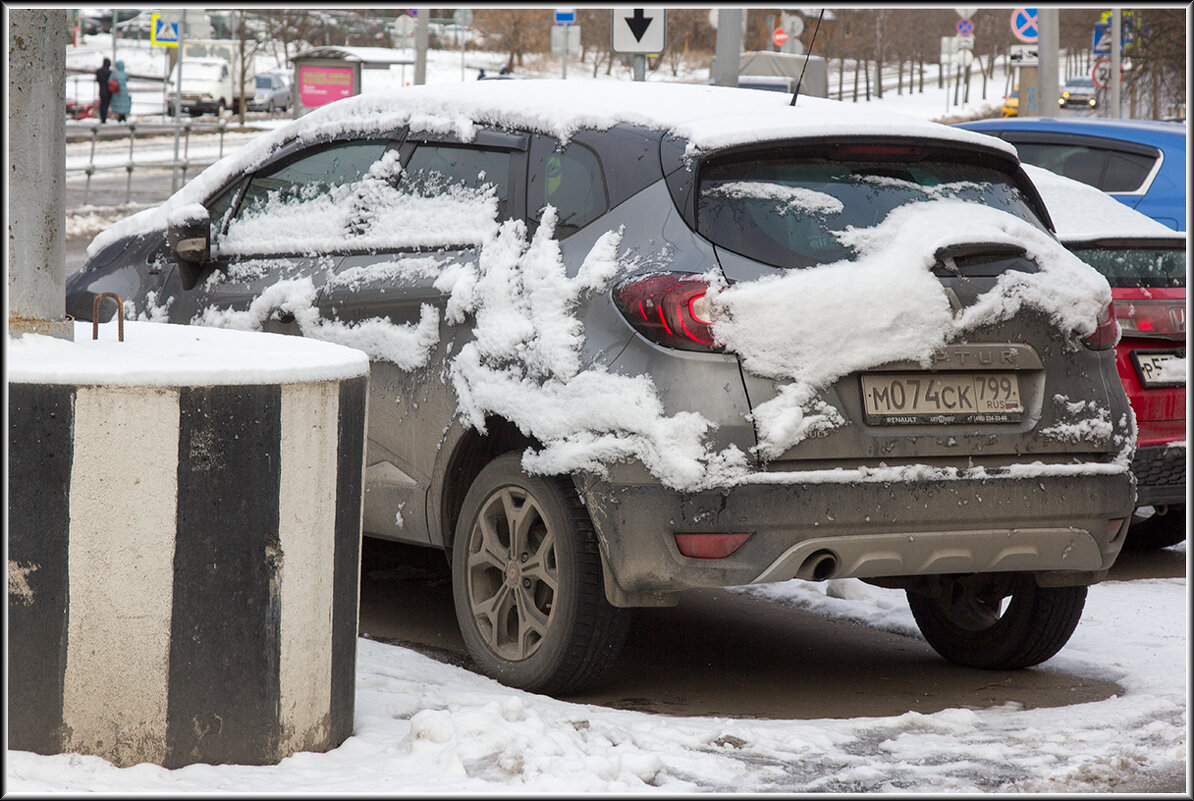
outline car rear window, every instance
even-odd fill
[[[1152,156],[1073,144],[1040,143],[1016,141],[1015,145],[1023,162],[1041,167],[1108,192],[1134,192],[1140,189],[1151,172],[1156,159]]]
[[[882,221],[893,209],[906,204],[946,198],[963,199],[1002,209],[1039,227],[1044,227],[1008,174],[991,167],[940,160],[899,161],[885,160],[833,160],[825,158],[794,159],[779,152],[709,165],[701,171],[696,219],[698,231],[715,243],[747,257],[782,267],[804,267],[851,258],[854,252],[839,242],[833,233],[851,227],[871,227]]]
[[[1185,288],[1187,260],[1184,248],[1165,248],[1084,247],[1072,249],[1078,257],[1103,275],[1114,288],[1143,287],[1162,287]]]

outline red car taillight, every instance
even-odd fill
[[[714,343],[710,304],[706,295],[710,285],[707,280],[689,274],[673,273],[663,273],[633,279],[614,290],[614,300],[617,307],[635,329],[651,341],[670,347],[689,350],[711,351],[721,349]]]
[[[1121,332],[1114,309],[1114,302],[1102,310],[1097,319],[1097,326],[1095,332],[1083,340],[1084,344],[1092,350],[1103,350],[1113,348],[1119,341]]]
[[[1184,301],[1175,299],[1129,300],[1120,299],[1114,306],[1116,318],[1121,326],[1124,336],[1135,337],[1157,337],[1171,339],[1184,339],[1186,330],[1186,311]]]

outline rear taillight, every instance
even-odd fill
[[[1176,299],[1152,299],[1148,300],[1120,300],[1115,303],[1115,316],[1121,327],[1125,337],[1156,337],[1172,339],[1184,339],[1186,330],[1186,311],[1184,301]]]
[[[673,273],[661,273],[631,280],[614,290],[614,300],[617,307],[635,329],[650,340],[659,344],[679,349],[709,351],[720,349],[715,343],[712,331],[711,305],[706,295],[709,288],[709,281],[689,274]]]
[[[1082,341],[1091,350],[1103,350],[1113,348],[1120,338],[1120,328],[1114,310],[1114,304],[1110,304],[1098,314],[1096,330]]]

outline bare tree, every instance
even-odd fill
[[[512,70],[523,65],[523,56],[529,53],[540,53],[548,50],[550,33],[553,22],[553,11],[548,8],[487,8],[478,10],[475,15],[473,27],[497,44],[498,49],[509,53],[506,66]]]

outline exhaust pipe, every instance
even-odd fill
[[[838,569],[838,556],[829,550],[818,550],[806,558],[796,573],[796,577],[803,580],[816,581],[831,579]]]

